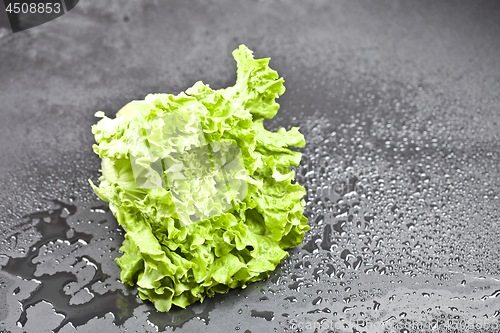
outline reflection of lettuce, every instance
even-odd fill
[[[144,101],[133,101],[118,112],[115,119],[107,118],[101,111],[96,115],[103,118],[91,129],[98,144],[93,149],[102,159],[102,174],[99,186],[91,185],[99,197],[108,202],[113,213],[126,232],[121,250],[124,256],[116,260],[122,269],[121,279],[130,285],[137,284],[140,298],[151,300],[159,311],[168,311],[173,304],[183,307],[203,298],[265,278],[287,255],[286,249],[300,244],[307,229],[307,220],[303,215],[305,190],[301,185],[291,183],[295,175],[288,167],[300,163],[301,153],[288,150],[288,146],[301,147],[306,143],[297,128],[272,132],[264,130],[263,119],[274,117],[280,107],[274,100],[284,92],[283,80],[268,65],[269,59],[254,60],[251,51],[243,45],[232,53],[237,62],[237,80],[235,86],[215,91],[200,82],[179,95],[157,94],[148,95]],[[207,165],[213,167],[214,173],[203,172]],[[184,177],[186,182],[176,182]]]

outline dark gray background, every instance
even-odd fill
[[[259,57],[271,57],[271,67],[284,77],[287,90],[279,100],[282,107],[276,118],[266,124],[271,128],[300,126],[307,142],[297,179],[308,190],[306,215],[310,218],[311,232],[270,278],[243,291],[234,291],[177,315],[156,314],[150,306],[131,303],[130,318],[118,329],[105,309],[93,320],[82,311],[81,320],[91,322],[77,331],[103,330],[156,331],[154,324],[170,321],[186,332],[233,330],[260,332],[291,330],[290,321],[305,322],[362,320],[373,323],[427,323],[438,319],[438,330],[446,331],[443,320],[498,319],[500,315],[499,141],[500,109],[500,1],[388,1],[81,1],[73,11],[47,24],[16,34],[0,31],[0,265],[6,265],[10,258],[25,256],[31,246],[54,247],[37,228],[39,221],[22,217],[39,210],[45,214],[62,206],[49,200],[56,199],[78,208],[66,219],[70,230],[94,235],[90,243],[75,251],[72,241],[62,242],[60,254],[39,255],[36,268],[49,275],[57,271],[49,262],[86,266],[83,257],[92,259],[101,268],[85,273],[72,268],[82,278],[75,290],[98,290],[97,270],[104,272],[102,280],[113,290],[122,288],[114,260],[122,236],[118,231],[110,238],[107,233],[119,227],[108,212],[103,218],[90,208],[100,205],[87,182],[98,178],[99,159],[92,151],[93,138],[90,128],[99,109],[111,117],[123,104],[152,92],[180,93],[200,79],[215,89],[234,84],[236,67],[230,53],[243,42]],[[60,324],[63,312],[49,300],[30,307],[24,329],[16,326],[20,313],[18,302],[28,299],[34,283],[1,271],[0,280],[0,329],[50,331]],[[60,332],[75,331],[68,324]],[[83,282],[85,274],[96,280]]]

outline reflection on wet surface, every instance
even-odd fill
[[[85,285],[85,290],[92,295],[90,300],[81,304],[70,304],[74,294],[66,293],[66,288],[77,281],[77,276],[72,272],[60,271],[45,273],[43,275],[35,274],[38,266],[32,262],[40,255],[40,250],[45,244],[63,242],[69,245],[80,243],[82,247],[88,245],[92,238],[91,234],[76,232],[70,228],[66,221],[67,217],[74,214],[77,209],[75,205],[69,204],[54,200],[56,208],[50,211],[33,213],[26,217],[31,222],[35,222],[35,228],[41,233],[42,237],[38,242],[34,244],[28,256],[23,258],[11,258],[2,270],[23,279],[35,279],[39,285],[28,298],[22,301],[23,310],[18,321],[23,327],[27,322],[26,310],[42,301],[46,301],[53,305],[57,312],[65,316],[59,326],[54,328],[55,332],[69,322],[76,326],[82,325],[92,318],[109,312],[113,313],[116,319],[115,324],[119,325],[132,316],[133,305],[135,300],[135,295],[126,296],[120,291],[109,292],[102,295],[91,293],[87,287],[99,281],[103,281],[105,277],[96,262],[89,256],[74,257],[76,262],[85,262],[84,267],[93,267],[92,272],[93,276]],[[67,237],[71,230],[71,237]]]
[[[84,254],[80,255],[75,253],[75,249],[90,248],[93,237],[93,233],[76,231],[69,225],[67,220],[76,213],[78,209],[75,203],[65,203],[58,200],[52,200],[54,208],[47,211],[37,212],[26,216],[24,223],[33,225],[42,236],[33,246],[26,257],[10,258],[1,270],[20,279],[35,281],[37,285],[27,298],[21,300],[22,310],[15,325],[22,328],[27,324],[29,309],[39,304],[50,304],[55,312],[63,318],[57,326],[52,328],[53,332],[58,332],[69,323],[73,327],[81,326],[93,318],[98,318],[110,313],[113,315],[113,323],[118,327],[134,316],[134,310],[140,305],[144,305],[131,287],[120,284],[115,290],[104,290],[100,287],[109,279],[115,279],[119,276],[112,277],[102,271],[100,262],[92,258],[100,255]],[[192,318],[199,318],[205,322],[209,320],[208,315],[215,305],[212,299],[203,303],[186,309],[175,308],[168,313],[159,313],[149,303],[146,318],[161,331],[169,327],[180,327]],[[99,205],[90,208],[89,213],[108,214],[107,206]],[[62,257],[70,258],[71,264],[59,267],[60,262],[59,257],[62,248],[67,248]],[[100,228],[108,229],[106,219],[98,222],[88,221]],[[20,287],[16,287],[13,292],[14,296],[20,293]],[[110,238],[111,241],[115,242],[115,238]]]

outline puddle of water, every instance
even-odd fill
[[[85,324],[94,317],[103,317],[108,313],[113,313],[114,323],[118,327],[134,316],[134,310],[140,306],[147,306],[147,320],[163,332],[167,327],[177,328],[193,318],[201,319],[205,323],[209,323],[209,314],[215,307],[214,299],[208,299],[202,304],[195,304],[187,309],[173,308],[169,313],[161,313],[155,310],[152,304],[141,301],[133,288],[121,284],[122,289],[108,290],[103,293],[89,291],[93,297],[79,304],[71,304],[71,300],[75,293],[70,293],[65,290],[70,284],[78,283],[79,278],[73,271],[58,271],[37,273],[37,258],[45,255],[40,253],[42,248],[50,244],[65,242],[68,247],[77,243],[83,246],[95,246],[95,244],[89,245],[95,237],[90,233],[75,231],[68,223],[68,218],[74,216],[78,209],[76,205],[66,203],[56,200],[52,200],[56,208],[27,215],[28,224],[33,224],[36,229],[42,236],[31,248],[27,256],[20,258],[10,258],[2,268],[3,271],[22,279],[35,281],[39,284],[34,291],[26,298],[21,300],[22,311],[17,321],[18,325],[24,326],[28,320],[27,309],[43,301],[50,303],[56,313],[60,314],[65,317],[53,331],[57,333],[64,326],[70,322],[75,328]],[[89,255],[80,255],[73,258],[78,263],[84,261],[86,266],[92,265],[95,269],[92,277],[86,277],[83,288],[91,290],[95,283],[104,283],[110,276],[103,273],[100,262]],[[109,211],[106,205],[97,205],[89,209],[91,213],[105,214]],[[96,224],[102,226],[107,220],[101,220]],[[16,287],[13,294],[19,294],[20,288]],[[51,258],[47,260],[58,260]]]

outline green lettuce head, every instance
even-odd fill
[[[121,269],[121,280],[131,285],[137,284],[140,297],[152,301],[159,311],[168,311],[173,304],[182,307],[233,288],[245,288],[249,283],[266,278],[288,254],[285,250],[300,244],[309,227],[303,214],[305,189],[293,182],[295,173],[288,167],[298,165],[302,156],[299,152],[288,150],[289,146],[303,147],[306,141],[296,127],[288,131],[282,128],[276,132],[268,132],[263,125],[264,118],[273,118],[280,107],[274,99],[285,92],[283,81],[274,70],[268,68],[269,59],[254,59],[251,51],[243,45],[232,53],[237,63],[237,80],[235,86],[215,91],[200,82],[177,96],[166,94],[149,94],[144,100],[131,102],[122,108],[114,119],[106,117],[102,111],[95,114],[102,119],[91,128],[97,143],[93,148],[102,160],[100,183],[97,187],[91,182],[93,189],[102,200],[109,202],[109,207],[126,233],[121,250],[124,255],[116,260]]]

